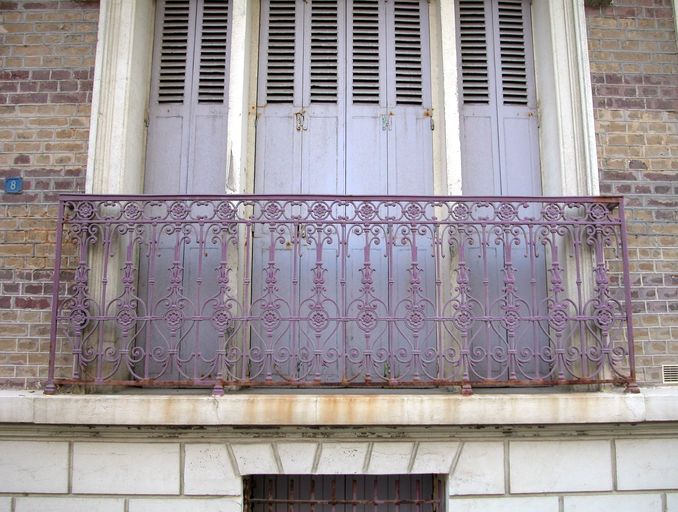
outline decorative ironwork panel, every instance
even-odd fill
[[[218,393],[226,386],[461,386],[467,393],[474,386],[593,383],[634,383],[632,323],[623,206],[618,198],[209,196],[100,196],[70,195],[61,197],[48,392],[58,383],[79,383],[168,386],[213,386]],[[76,270],[71,281],[62,284],[59,264],[63,258]]]

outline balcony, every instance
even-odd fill
[[[458,387],[467,395],[476,387],[615,383],[636,391],[626,237],[622,198],[248,196],[111,196],[67,195],[60,197],[53,301],[48,394],[63,384],[163,387],[211,387],[218,395],[227,387]]]

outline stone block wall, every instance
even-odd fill
[[[0,192],[0,386],[36,387],[45,378],[49,340],[49,317],[52,271],[54,267],[56,198],[60,192],[82,191],[84,187],[94,60],[96,48],[98,1],[21,1],[0,1],[0,182],[9,177],[23,177],[24,193],[15,195]]]
[[[425,438],[402,436],[398,440],[384,433],[379,438],[352,440],[343,435],[311,434],[248,439],[205,432],[199,435],[148,429],[123,436],[103,432],[101,437],[62,430],[34,432],[30,438],[0,436],[0,512],[101,510],[114,512],[159,511],[237,512],[242,506],[243,478],[250,474],[442,474],[447,480],[447,512],[490,511],[580,512],[600,510],[658,512],[678,512],[678,467],[673,463],[678,455],[678,438],[662,433],[623,432],[613,435],[590,430],[586,438],[566,433],[546,435],[534,432],[512,436],[483,433],[430,434]]]
[[[588,38],[596,125],[601,194],[626,195],[630,252],[637,368],[640,382],[662,382],[661,364],[678,364],[678,55],[672,0],[615,0],[612,8],[587,9]]]

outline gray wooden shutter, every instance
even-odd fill
[[[228,69],[229,54],[230,2],[221,0],[159,0],[156,15],[156,28],[150,102],[145,181],[145,193],[168,194],[225,191]]]
[[[352,71],[352,97],[353,103],[378,104],[380,100],[380,85],[382,81],[382,70],[383,64],[380,52],[381,43],[380,38],[381,30],[380,13],[381,9],[379,0],[353,0],[350,21],[351,25],[352,47],[351,63]]]
[[[345,2],[341,0],[309,0],[304,3],[304,41],[303,45],[304,71],[302,98],[303,119],[302,140],[302,161],[301,192],[309,194],[343,194],[345,190],[345,64],[346,55],[345,44]]]
[[[266,29],[265,38],[266,60],[266,103],[290,103],[294,102],[295,84],[295,77],[299,75],[295,60],[299,25],[297,13],[299,0],[270,0],[267,4],[268,9],[263,13],[266,17]]]
[[[460,0],[458,6],[459,32],[459,39],[462,85],[462,96],[464,104],[488,104],[490,97],[490,90],[488,60],[492,48],[488,47],[487,30],[487,18],[484,0]]]
[[[301,175],[301,140],[303,128],[299,114],[302,110],[303,66],[304,4],[303,0],[263,0],[261,4],[259,45],[259,69],[255,152],[255,192],[260,194],[269,193],[300,193]]]
[[[310,103],[336,103],[338,99],[338,91],[339,75],[338,62],[340,46],[338,21],[339,17],[339,9],[338,0],[311,0],[311,31],[310,38],[311,42],[310,67]]]
[[[423,71],[422,44],[422,32],[425,28],[421,13],[421,6],[419,0],[395,0],[394,5],[394,20],[393,24],[395,57],[395,82],[396,104],[401,105],[407,104],[422,105]]]
[[[389,166],[388,173],[388,194],[429,194],[433,193],[432,166],[432,134],[428,21],[428,2],[424,0],[395,0],[386,3],[387,15],[387,89],[389,122],[388,139]]]
[[[529,0],[458,0],[458,16],[459,58],[461,65],[462,111],[462,135],[463,189],[465,194],[476,195],[500,194],[541,195],[538,147],[538,140]]]
[[[157,87],[157,103],[182,103],[184,99],[187,66],[190,55],[188,45],[191,8],[189,0],[166,0],[163,5],[164,11],[161,19],[162,27],[160,34],[160,42]]]
[[[225,97],[227,78],[227,62],[229,15],[229,2],[221,0],[203,0],[204,4],[201,27],[198,98],[199,103],[223,103]]]
[[[528,60],[526,40],[526,34],[530,34],[530,28],[526,23],[529,19],[525,12],[527,8],[521,0],[505,0],[498,2],[497,14],[499,26],[499,41],[501,72],[501,86],[502,100],[504,104],[521,105],[528,105],[528,95],[533,92],[533,88],[528,85]]]
[[[506,195],[537,196],[542,194],[539,164],[539,156],[530,15],[530,0],[458,0],[458,15],[459,59],[461,63],[462,188],[465,195]],[[544,304],[546,295],[545,272],[536,265],[532,268],[526,255],[530,249],[523,243],[513,244],[499,243],[501,235],[486,233],[490,240],[484,244],[479,234],[465,249],[470,291],[487,316],[496,315],[505,292],[505,251],[511,251],[512,281],[524,304]],[[505,331],[477,322],[471,329],[470,350],[502,348],[520,351],[524,346],[520,339],[510,341]],[[473,380],[479,376],[496,377],[498,366],[483,362],[472,366]]]

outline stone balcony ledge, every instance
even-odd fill
[[[136,393],[45,396],[41,391],[13,390],[0,390],[0,423],[51,425],[180,426],[184,425],[243,426],[398,426],[511,425],[611,424],[678,421],[678,387],[644,387],[639,394],[625,393],[621,390],[574,393],[478,393],[469,397],[443,392],[390,392],[378,391],[362,392],[337,390],[320,392],[267,392],[239,391],[220,396],[176,393]]]

